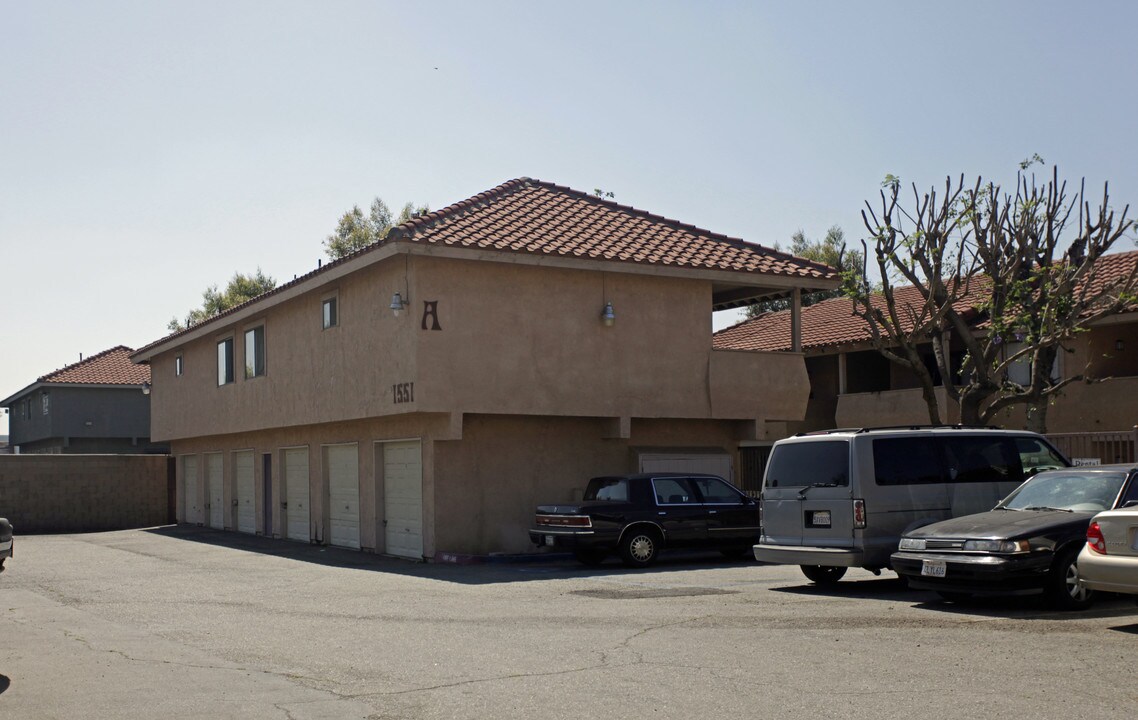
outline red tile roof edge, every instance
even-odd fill
[[[130,367],[136,375],[127,379],[114,379],[107,377],[100,379],[98,374],[101,370],[98,366],[102,365],[115,354],[122,354],[129,364],[129,357],[135,350],[123,345],[118,345],[37,378],[36,383],[98,384],[115,385],[135,385],[149,380],[150,370],[148,366],[136,366],[130,363]],[[82,380],[73,380],[61,379],[66,374],[71,373],[83,369],[93,372],[92,379]]]
[[[740,239],[708,231],[686,224],[564,186],[523,176],[506,182],[440,209],[406,221],[390,229],[383,239],[336,259],[258,296],[210,317],[196,324],[158,339],[133,352],[136,356],[197,329],[203,325],[212,323],[237,312],[249,305],[282,292],[357,257],[397,242],[411,241],[415,232],[427,229],[440,221],[475,208],[532,184],[571,194],[582,199],[641,216],[656,222],[665,223],[693,232],[702,233],[715,240],[791,261],[806,269],[813,268],[817,277],[834,278],[833,268],[780,251]]]

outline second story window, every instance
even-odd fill
[[[322,304],[323,318],[323,328],[327,329],[338,325],[338,315],[337,298],[333,297],[324,300]]]
[[[265,375],[265,356],[264,325],[245,332],[245,378],[251,378]]]
[[[49,415],[50,411],[50,394],[47,392],[42,392],[42,412],[44,416]]]
[[[218,381],[218,386],[224,385],[234,382],[234,342],[232,338],[228,338],[217,343]]]
[[[179,377],[183,375],[184,366],[183,365],[183,356],[180,355],[175,357],[175,375]]]

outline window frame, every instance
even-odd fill
[[[221,387],[235,383],[235,360],[234,356],[235,348],[235,343],[233,335],[217,341],[217,386]]]
[[[244,330],[244,379],[249,380],[264,376],[267,370],[266,353],[265,325],[262,323]],[[250,347],[251,343],[253,356],[250,360]]]
[[[322,329],[327,330],[339,327],[339,318],[338,295],[333,295],[322,298],[321,304],[321,313]]]

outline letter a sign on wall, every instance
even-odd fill
[[[421,329],[426,330],[442,330],[438,317],[438,301],[424,301],[424,310],[421,325]]]

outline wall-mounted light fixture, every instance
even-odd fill
[[[391,302],[389,307],[393,312],[396,317],[399,317],[402,311],[407,307],[407,303],[398,291],[393,294]]]
[[[1124,344],[1123,340],[1119,339],[1117,339],[1115,345],[1115,350],[1121,352],[1124,348]]]
[[[613,327],[615,320],[615,315],[613,306],[611,302],[606,302],[601,313],[601,320],[604,326],[609,327]]]
[[[145,395],[151,395],[151,384],[149,381],[145,381],[141,387],[142,393]]]

